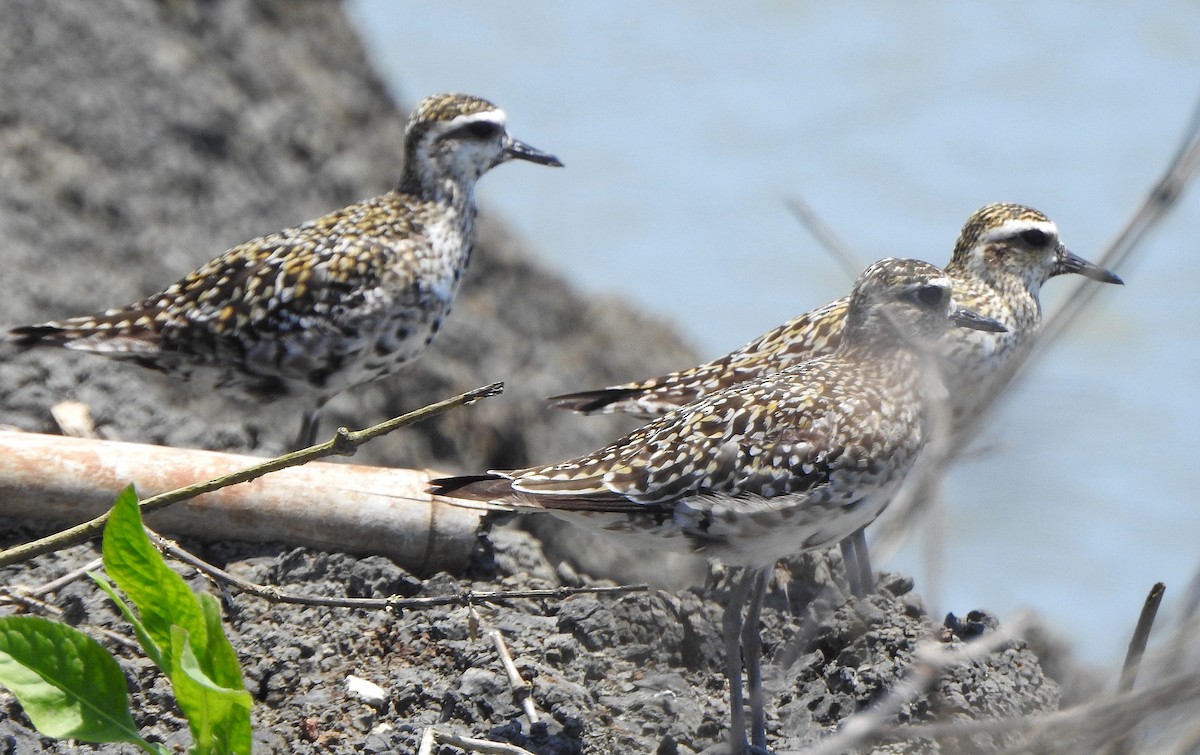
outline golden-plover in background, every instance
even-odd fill
[[[58,346],[123,359],[169,374],[264,400],[292,399],[304,413],[297,446],[311,445],[317,435],[319,410],[328,399],[349,388],[389,375],[420,354],[434,338],[454,300],[475,240],[475,182],[491,168],[513,159],[560,167],[558,159],[510,137],[504,111],[482,98],[460,94],[444,94],[423,99],[412,113],[405,130],[403,175],[396,189],[312,220],[238,245],[171,286],[136,303],[95,314],[15,328],[9,334],[19,346]]]
[[[874,263],[858,278],[847,305],[838,346],[832,352],[795,367],[735,384],[668,414],[596,452],[558,464],[433,481],[432,492],[449,501],[513,511],[550,512],[566,520],[646,540],[658,547],[700,553],[746,569],[726,606],[723,623],[732,715],[730,741],[736,754],[748,749],[741,674],[744,650],[755,748],[765,748],[765,715],[761,681],[758,618],[771,567],[778,558],[834,544],[873,521],[901,485],[929,437],[930,415],[946,398],[933,349],[953,325],[1001,333],[1004,325],[962,308],[952,299],[953,281],[937,267],[921,261],[890,259]]]
[[[981,399],[995,389],[995,383],[1019,345],[1040,330],[1042,315],[1039,293],[1042,285],[1052,277],[1073,272],[1101,282],[1121,283],[1120,277],[1071,253],[1060,241],[1057,226],[1041,212],[1023,205],[998,203],[985,206],[972,214],[961,230],[945,272],[953,282],[955,300],[963,306],[1005,324],[1006,332],[978,332],[956,328],[944,336],[939,347],[945,381],[950,392],[953,427],[958,431],[969,424]],[[792,366],[835,349],[842,337],[849,300],[848,296],[801,315],[731,353],[705,364],[659,377],[612,387],[551,397],[557,406],[583,413],[629,413],[646,417],[665,413],[735,384]],[[860,532],[842,546],[849,580],[857,595],[869,590],[872,577],[865,540]]]

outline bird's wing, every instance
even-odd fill
[[[829,482],[831,475],[845,463],[855,463],[839,438],[845,429],[836,418],[844,414],[846,398],[827,392],[823,386],[827,364],[818,359],[798,369],[760,379],[714,395],[658,419],[601,450],[563,463],[505,473],[514,492],[545,501],[547,507],[589,508],[595,501],[610,507],[620,500],[639,505],[660,505],[689,496],[772,496],[810,491]],[[855,409],[869,415],[871,401],[859,397]]]
[[[556,407],[586,414],[626,413],[646,417],[662,415],[727,387],[787,368],[833,351],[839,342],[848,300],[843,298],[798,316],[729,354],[702,365],[644,380],[600,389],[558,395],[548,398]]]

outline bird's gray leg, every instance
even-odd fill
[[[747,575],[747,582],[753,582],[744,621],[741,628],[741,643],[744,655],[751,716],[751,741],[755,748],[765,751],[766,745],[765,720],[765,697],[763,692],[761,666],[762,642],[759,624],[766,591],[769,581],[771,570],[767,568],[753,571]]]
[[[865,536],[865,525],[850,536],[854,543],[855,561],[855,567],[857,571],[857,581],[860,591],[857,597],[863,597],[874,592],[874,579],[867,542]]]
[[[729,596],[724,612],[722,625],[726,656],[726,671],[730,692],[731,723],[729,733],[730,755],[741,755],[748,750],[742,681],[741,637],[742,623],[742,609],[758,572],[748,568],[739,577]]]
[[[854,535],[853,534],[841,540],[839,544],[843,560],[843,566],[851,594],[857,597],[861,596],[862,592],[861,587],[858,583],[857,557],[855,549]]]
[[[847,578],[852,594],[856,597],[863,597],[874,591],[873,573],[871,568],[868,548],[865,537],[865,527],[862,527],[839,542]]]
[[[311,446],[315,443],[319,429],[319,423],[321,408],[321,404],[314,408],[304,411],[301,426],[292,450],[300,450]]]

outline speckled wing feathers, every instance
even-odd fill
[[[956,424],[965,426],[981,398],[988,393],[1016,347],[1039,330],[1041,321],[1040,286],[1052,276],[1075,271],[1095,280],[1118,284],[1119,277],[1071,254],[1059,241],[1057,227],[1043,213],[1022,205],[999,203],[982,207],[970,216],[960,232],[946,272],[954,282],[954,298],[960,305],[1002,322],[1009,330],[1004,333],[984,333],[961,330],[946,335],[941,345],[945,374],[953,397]],[[557,406],[585,414],[622,412],[649,418],[689,403],[712,392],[833,350],[840,339],[847,302],[844,298],[791,320],[730,354],[703,365],[650,379],[603,389],[550,397]]]
[[[835,360],[816,360],[793,370],[759,379],[733,392],[725,392],[658,419],[613,444],[571,462],[499,473],[511,481],[511,492],[532,494],[528,499],[538,507],[612,511],[637,509],[618,503],[622,500],[647,507],[646,513],[658,515],[658,507],[686,497],[713,494],[734,497],[741,495],[768,497],[813,492],[839,475],[839,484],[854,476],[857,491],[862,492],[868,479],[880,471],[864,451],[871,448],[873,453],[900,453],[919,428],[921,418],[914,415],[875,417],[889,398],[874,395],[870,389],[850,399],[828,391],[828,385],[837,382],[841,364]],[[896,448],[888,448],[889,438],[896,438]]]
[[[652,417],[693,402],[700,397],[750,378],[799,364],[817,355],[831,352],[838,345],[848,299],[843,298],[801,315],[731,353],[702,365],[642,381],[595,390],[560,395],[549,398],[558,407],[582,413],[629,413],[637,416]]]
[[[405,132],[403,171],[395,189],[302,224],[243,243],[160,292],[131,305],[91,315],[15,328],[9,334],[21,346],[58,346],[123,358],[174,376],[241,393],[254,401],[270,401],[294,395],[307,405],[298,445],[313,439],[320,405],[341,391],[389,375],[419,355],[436,335],[454,300],[475,240],[474,184],[491,169],[512,159],[559,167],[558,159],[513,138],[507,130],[505,113],[486,100],[461,93],[427,97],[414,109]]]

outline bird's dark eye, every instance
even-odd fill
[[[1019,236],[1022,241],[1031,247],[1038,248],[1045,246],[1049,239],[1048,235],[1045,231],[1038,229],[1031,229],[1020,232]]]
[[[493,138],[499,134],[502,128],[499,124],[491,121],[475,121],[465,126],[463,130],[468,135],[474,138],[481,139],[488,139]]]
[[[948,292],[942,287],[934,285],[927,285],[919,288],[913,292],[912,297],[917,303],[927,307],[933,307],[942,305]]]

